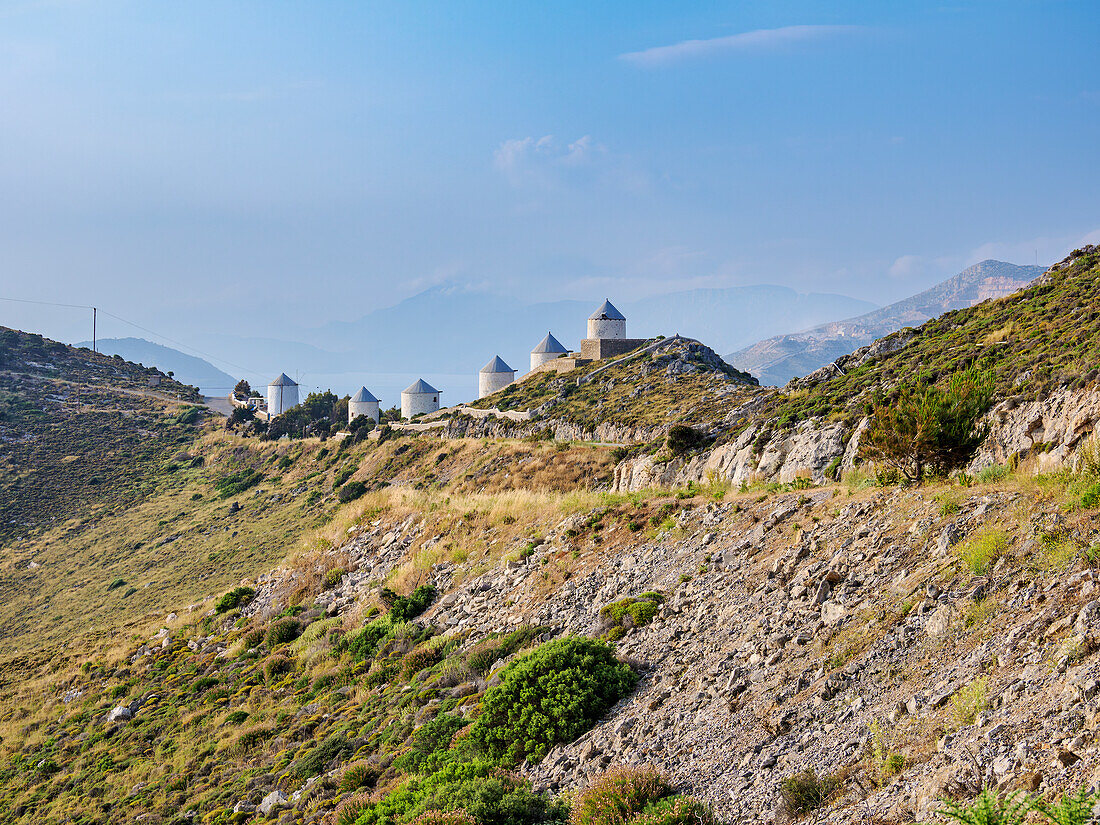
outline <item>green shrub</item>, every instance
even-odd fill
[[[1087,825],[1094,822],[1093,810],[1095,805],[1100,801],[1100,794],[1091,793],[1087,786],[1082,786],[1078,791],[1065,793],[1056,804],[1049,805],[1040,800],[1034,802],[1034,808],[1047,820],[1055,825]]]
[[[1005,465],[992,465],[977,472],[974,478],[974,482],[980,484],[987,484],[1002,480],[1010,474],[1010,468]]]
[[[377,619],[363,627],[358,631],[346,637],[341,645],[357,660],[364,661],[373,657],[381,640],[387,635],[391,627],[388,619]]]
[[[363,496],[367,491],[367,487],[362,481],[352,481],[340,487],[337,497],[340,503],[346,503],[357,499]]]
[[[985,437],[988,429],[978,423],[991,404],[994,379],[992,373],[972,369],[953,375],[947,387],[909,385],[899,388],[894,398],[879,397],[874,405],[870,423],[860,440],[860,458],[883,464],[899,472],[910,481],[921,481],[927,472],[944,475],[967,462]]]
[[[452,739],[456,733],[469,723],[464,717],[442,713],[415,730],[411,737],[410,750],[400,756],[394,763],[396,767],[407,772],[422,772],[425,765],[448,751]]]
[[[463,809],[452,811],[429,810],[412,820],[412,825],[481,825],[478,821]]]
[[[840,779],[835,774],[819,778],[812,767],[781,781],[780,790],[781,803],[789,814],[797,816],[810,812],[822,806],[834,795],[841,785]]]
[[[708,441],[706,435],[687,425],[678,424],[672,426],[669,430],[666,437],[666,447],[673,456],[680,456],[704,446]]]
[[[391,595],[387,600],[390,605],[389,614],[392,622],[397,623],[410,621],[423,613],[435,598],[438,592],[432,585],[421,585],[415,589],[413,593],[406,597]],[[384,592],[384,598],[388,595]],[[392,590],[387,593],[392,594]]]
[[[245,711],[241,710],[237,710],[230,713],[225,719],[224,724],[231,725],[238,725],[249,719],[249,714]]]
[[[298,757],[292,765],[289,772],[300,779],[307,779],[320,773],[325,770],[327,765],[349,749],[350,745],[346,737],[343,733],[336,732],[329,735],[319,744]]]
[[[282,676],[294,670],[294,662],[287,657],[281,656],[272,656],[265,662],[264,669],[265,680],[269,684],[278,681],[278,677]]]
[[[121,587],[126,585],[126,581],[123,578],[119,577],[114,579],[109,583],[106,588],[108,592],[115,590]]]
[[[373,786],[381,774],[379,769],[362,762],[351,764],[346,768],[341,776],[338,787],[341,793],[348,793],[363,788]]]
[[[1022,792],[1011,793],[1004,797],[999,796],[995,791],[987,788],[971,803],[966,806],[950,800],[942,800],[943,807],[936,812],[945,819],[968,825],[1021,825],[1026,822],[1033,805],[1032,799]]]
[[[354,825],[362,814],[374,808],[371,793],[361,793],[341,800],[336,808],[334,822],[338,825]]]
[[[252,728],[240,734],[237,738],[234,747],[238,753],[243,753],[253,749],[274,735],[274,729],[265,726]]]
[[[216,613],[222,613],[227,612],[250,602],[255,595],[254,589],[242,586],[234,589],[224,594],[218,601],[215,606]]]
[[[985,575],[993,563],[1005,553],[1008,547],[1008,536],[1004,531],[996,530],[988,530],[955,546],[955,553],[968,571],[977,576]]]
[[[537,762],[556,744],[571,741],[588,729],[609,709],[633,688],[638,676],[626,665],[617,661],[610,646],[582,637],[570,636],[548,642],[509,665],[503,672],[501,684],[489,690],[482,699],[482,713],[473,726],[472,737],[492,758],[515,763],[527,758]]]
[[[480,825],[535,825],[563,820],[565,812],[561,805],[533,792],[525,781],[513,773],[502,771],[495,763],[480,760],[469,762],[451,761],[427,776],[414,776],[377,802],[362,809],[356,821],[357,825],[385,825],[415,821],[423,815],[426,822],[455,822],[452,817],[437,819],[441,813],[453,814],[464,811]]]
[[[657,613],[661,604],[664,600],[664,595],[657,592],[645,592],[636,597],[628,597],[604,606],[600,611],[601,628],[606,634],[612,630],[619,629],[624,632],[634,627],[640,627],[649,623]]]
[[[264,478],[263,474],[253,469],[249,468],[231,474],[215,482],[215,488],[220,498],[225,499],[238,494],[260,483]]]
[[[265,640],[268,647],[273,648],[279,645],[294,641],[301,634],[301,624],[297,619],[291,618],[285,618],[274,622],[269,628],[266,634]]]

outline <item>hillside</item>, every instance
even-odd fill
[[[792,378],[806,375],[827,364],[897,330],[917,326],[946,312],[971,306],[982,301],[1003,297],[1025,286],[1044,272],[1044,268],[1035,266],[1019,266],[987,259],[968,268],[957,275],[923,292],[860,316],[819,325],[802,332],[784,334],[765,339],[724,357],[730,364],[755,376],[765,385],[781,386]]]
[[[1100,294],[1100,250],[1079,250],[1027,289],[896,333],[781,391],[757,386],[696,340],[667,338],[620,361],[534,376],[484,400],[483,409],[532,412],[531,421],[459,413],[425,432],[384,428],[366,437],[267,441],[207,424],[158,469],[142,500],[84,523],[40,525],[5,557],[3,679],[0,683],[0,819],[12,822],[408,825],[524,825],[611,820],[626,825],[937,822],[946,797],[967,804],[980,792],[1026,791],[1048,802],[1100,781],[1100,433]],[[848,461],[870,402],[911,381],[942,382],[967,365],[991,370],[995,387],[989,434],[968,474],[905,487]],[[630,444],[577,443],[613,429]]]
[[[470,405],[475,408],[493,408],[505,411],[522,411],[534,414],[537,421],[552,420],[574,425],[581,432],[595,433],[600,428],[662,432],[672,424],[689,421],[703,428],[719,425],[729,409],[753,394],[756,386],[755,380],[729,366],[708,347],[690,339],[674,337],[658,341],[620,359],[593,363],[566,373],[543,371],[529,375],[501,390]]]
[[[163,373],[172,372],[175,379],[181,383],[197,387],[204,396],[226,396],[237,383],[236,379],[201,358],[136,337],[100,339],[97,343],[97,351],[110,355],[118,355],[130,362],[155,367]],[[91,341],[86,341],[74,345],[83,348],[91,348]]]

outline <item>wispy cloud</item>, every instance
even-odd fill
[[[536,182],[547,184],[567,170],[578,170],[591,165],[598,157],[606,154],[606,148],[587,134],[569,143],[558,141],[552,134],[541,137],[529,137],[505,140],[494,152],[494,164],[514,184]]]
[[[700,58],[722,53],[735,52],[761,51],[789,45],[841,36],[859,31],[864,27],[852,25],[796,25],[770,29],[762,29],[709,39],[686,40],[670,45],[656,47],[620,55],[620,59],[643,66],[657,66],[694,58]]]

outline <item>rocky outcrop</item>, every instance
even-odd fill
[[[688,459],[675,459],[665,462],[649,455],[624,460],[615,469],[613,489],[618,492],[632,492],[655,487],[673,488],[720,479],[737,484],[764,481],[792,482],[800,476],[822,484],[831,468],[850,469],[856,465],[860,435],[869,422],[864,418],[852,429],[841,423],[826,423],[816,419],[800,423],[795,429],[771,434],[765,422],[751,425],[733,440]],[[994,407],[984,418],[990,433],[968,468],[971,473],[1016,458],[1035,456],[1035,472],[1048,472],[1067,466],[1072,467],[1079,447],[1100,422],[1100,390],[1060,390],[1042,401],[1005,400]]]

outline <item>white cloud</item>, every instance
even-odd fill
[[[606,154],[606,148],[588,134],[564,144],[551,134],[536,138],[532,136],[504,141],[494,152],[494,165],[515,185],[535,183],[545,186],[554,186],[567,174],[594,164],[599,157]]]
[[[927,267],[927,263],[923,257],[918,255],[904,255],[897,258],[888,269],[888,274],[891,279],[907,279],[923,273]]]
[[[864,27],[849,25],[795,25],[778,28],[756,30],[716,38],[688,40],[665,46],[660,46],[620,55],[620,59],[640,65],[651,66],[663,65],[685,59],[705,57],[715,54],[730,52],[762,51],[788,45],[838,36],[859,31]]]

